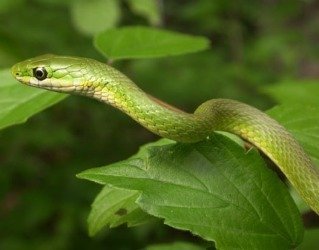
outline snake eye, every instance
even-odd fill
[[[47,72],[45,68],[41,67],[38,67],[33,69],[33,74],[35,78],[41,81],[42,80],[46,79],[47,76]]]

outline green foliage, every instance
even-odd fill
[[[294,83],[290,84],[284,83],[268,87],[265,91],[280,103],[282,104],[267,111],[269,115],[278,121],[286,128],[290,131],[301,144],[317,166],[319,166],[318,141],[319,129],[319,110],[316,104],[317,102],[317,97],[319,93],[319,85],[311,81],[305,81],[307,82]],[[292,191],[292,195],[297,204],[299,209],[304,212],[309,211],[309,207],[304,203],[296,193]]]
[[[195,37],[174,32],[139,26],[141,27],[127,27],[116,29],[111,29],[97,35],[95,39],[95,45],[98,50],[108,58],[112,60],[116,59],[162,57],[175,55],[179,55],[198,51],[206,49],[209,47],[209,40],[202,37]]]
[[[73,2],[72,9],[72,15],[74,23],[80,31],[84,33],[84,34],[93,35],[104,30],[111,28],[117,25],[119,21],[120,17],[120,9],[118,0],[94,0],[88,1],[78,0]]]
[[[29,120],[26,124],[0,131],[0,161],[2,173],[0,177],[0,249],[106,249],[139,249],[151,246],[146,249],[202,249],[213,244],[185,232],[186,230],[210,240],[215,240],[219,249],[236,244],[242,247],[316,249],[318,245],[318,229],[305,229],[305,236],[301,245],[303,229],[298,212],[284,186],[266,165],[255,149],[245,153],[242,147],[222,135],[215,135],[213,140],[192,145],[178,144],[164,139],[143,147],[138,153],[130,157],[140,145],[155,139],[151,134],[120,113],[84,98],[71,97],[44,112],[40,111],[62,100],[65,96],[21,86],[11,79],[9,69],[3,69],[0,74],[0,129]],[[317,33],[319,11],[314,1],[287,1],[279,2],[240,0],[235,4],[221,0],[186,1],[122,0],[67,1],[61,0],[0,1],[0,67],[8,68],[14,63],[23,59],[48,52],[61,54],[85,56],[103,60],[103,56],[116,61],[116,66],[151,94],[192,112],[204,100],[220,97],[237,99],[266,110],[276,102],[282,104],[266,111],[291,131],[318,164],[318,133],[319,135],[318,85],[316,81],[318,74],[316,61],[319,55]],[[75,179],[74,175],[88,168],[111,164],[103,168],[88,170],[82,174],[99,173],[89,178],[107,183],[98,194],[89,213],[89,205],[99,186]],[[293,193],[307,226],[308,211],[300,203],[297,195]],[[88,213],[89,234],[96,236],[92,239],[87,236],[85,219]],[[197,51],[201,53],[178,57],[168,57]],[[142,60],[120,61],[131,58],[150,58]],[[145,26],[149,24],[163,27],[157,29]],[[93,34],[97,51],[91,46]],[[206,50],[211,40],[213,50]]]
[[[318,105],[319,85],[311,80],[306,82],[294,83],[290,84],[286,83],[268,87],[266,91],[282,105],[277,106],[267,111],[268,114],[278,121],[293,134],[302,145],[319,167],[319,153],[318,149],[319,129],[319,110]]]
[[[153,245],[146,248],[148,250],[201,250],[206,249],[201,247],[200,247],[190,243],[182,242],[173,242],[175,243],[167,244],[163,244]]]
[[[0,78],[2,82],[0,86],[0,129],[16,124],[25,122],[29,117],[60,101],[66,97],[66,95],[49,92],[37,89],[33,89],[25,86],[20,85],[13,79],[9,70],[2,70],[0,73]]]
[[[133,12],[142,16],[145,16],[148,20],[151,25],[160,25],[161,23],[160,3],[159,1],[155,0],[127,0]]]
[[[12,8],[16,5],[17,5],[23,2],[25,0],[18,0],[14,1],[8,0],[3,0],[1,1],[0,2],[0,14],[3,13],[4,13]]]
[[[319,107],[306,103],[302,105],[300,104],[282,105],[278,106],[266,112],[271,116],[277,120],[289,130],[296,138],[300,142],[307,152],[319,166],[319,153],[318,149],[319,129]],[[319,91],[316,92],[319,94]]]
[[[179,229],[188,230],[208,240],[215,241],[218,248],[225,249],[235,248],[272,249],[282,249],[296,246],[301,242],[303,231],[298,211],[285,187],[265,165],[256,151],[252,150],[247,153],[240,146],[223,136],[215,134],[211,140],[195,144],[173,144],[161,147],[150,147],[148,156],[140,158],[138,155],[133,158],[101,168],[87,170],[77,176],[102,184],[110,184],[120,188],[132,190],[138,190],[142,192],[136,202],[143,210],[152,215],[164,219],[164,223]]]
[[[313,81],[307,80],[308,81],[289,82],[285,82],[271,86],[265,88],[265,92],[275,99],[279,103],[286,103],[296,105],[301,105],[305,104],[310,105],[319,105],[319,97],[318,99],[319,88],[318,81],[312,80]]]
[[[89,230],[90,235],[95,235],[99,231],[106,225],[109,225],[110,228],[118,226],[126,222],[128,226],[136,226],[144,223],[150,220],[152,218],[150,216],[143,212],[135,202],[135,201],[139,195],[139,191],[121,189],[105,186],[97,196],[95,200],[92,205],[92,209],[88,218]]]
[[[310,229],[305,231],[305,234],[303,243],[297,248],[295,249],[299,250],[303,250],[316,249],[318,247],[319,229]]]

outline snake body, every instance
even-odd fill
[[[12,74],[19,81],[28,85],[54,91],[78,94],[90,97],[111,105],[124,112],[150,131],[160,136],[181,142],[195,142],[206,139],[213,131],[223,131],[235,134],[254,145],[266,155],[278,166],[308,205],[319,215],[319,169],[314,166],[311,160],[300,145],[284,127],[264,113],[255,108],[243,103],[227,99],[216,99],[210,100],[200,105],[193,114],[187,113],[154,98],[144,92],[126,76],[112,67],[92,59],[76,57],[49,55],[43,55],[18,63],[12,67]]]

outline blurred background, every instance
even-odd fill
[[[273,101],[262,93],[263,86],[286,81],[319,78],[319,2],[314,0],[239,0],[235,1],[215,0],[152,1],[154,5],[144,8],[130,0],[111,0],[104,6],[105,0],[82,1],[50,0],[0,0],[0,68],[7,68],[18,61],[44,53],[84,56],[106,61],[92,46],[92,35],[100,30],[116,26],[135,25],[157,26],[189,34],[207,36],[211,41],[212,49],[199,53],[161,59],[115,61],[114,66],[120,69],[146,91],[159,98],[190,112],[207,99],[222,97],[240,100],[265,110],[273,105]],[[157,138],[123,114],[110,107],[82,97],[72,96],[30,119],[27,123],[0,131],[0,249],[140,249],[149,244],[182,240],[200,242],[200,239],[183,232],[176,232],[159,222],[134,228],[122,227],[110,230],[106,229],[94,238],[88,237],[86,221],[92,201],[102,187],[76,178],[75,174],[89,168],[101,166],[129,157],[137,151],[140,146]],[[94,12],[94,4],[100,11],[92,15],[88,11]]]

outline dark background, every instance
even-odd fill
[[[97,102],[81,97],[72,96],[49,109],[33,117],[25,124],[0,131],[0,249],[136,249],[144,247],[151,243],[169,242],[177,240],[201,241],[187,233],[174,231],[159,222],[129,229],[124,226],[110,230],[106,229],[93,238],[87,236],[86,220],[92,202],[101,187],[76,178],[75,174],[85,169],[100,166],[129,157],[142,145],[157,138],[120,112]],[[205,100],[218,97],[234,98],[264,109],[272,106],[273,102],[261,90],[263,86],[284,81],[296,81],[307,78],[317,78],[319,74],[319,2],[312,0],[261,1],[247,0],[230,1],[216,0],[161,1],[161,27],[190,34],[206,36],[211,39],[212,49],[200,53],[162,59],[122,61],[114,64],[145,90],[155,96],[190,112]],[[69,1],[28,0],[0,1],[0,67],[6,68],[23,59],[41,54],[49,53],[84,56],[106,61],[92,46],[92,37],[80,33],[72,21]],[[126,1],[121,1],[121,19],[118,25],[149,25],[147,20],[131,11]]]

